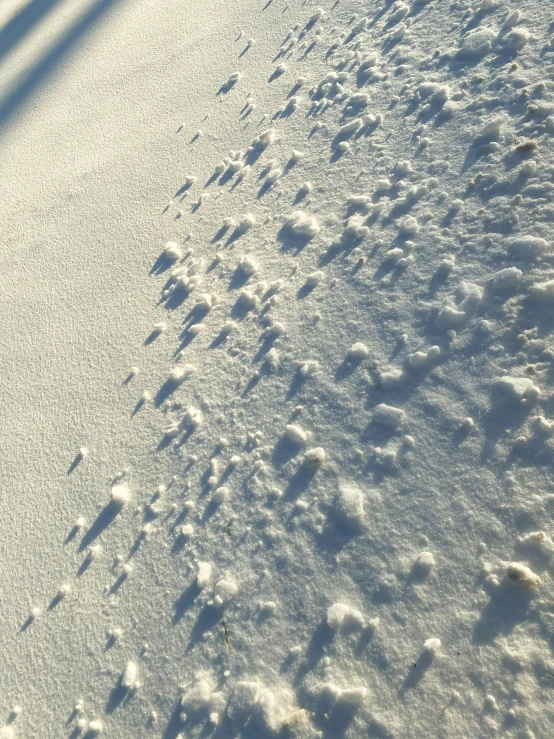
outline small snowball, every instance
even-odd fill
[[[299,445],[305,444],[308,438],[307,434],[300,426],[292,424],[288,424],[285,429],[285,433],[288,439],[293,443]]]
[[[408,357],[409,364],[413,367],[417,369],[425,367],[431,362],[437,360],[441,354],[440,346],[434,345],[426,351],[417,351]]]
[[[217,303],[217,297],[215,294],[203,293],[197,297],[196,302],[197,307],[203,310],[210,311]]]
[[[242,290],[239,296],[239,300],[242,305],[246,308],[251,310],[257,308],[260,302],[259,297],[255,293],[250,290]]]

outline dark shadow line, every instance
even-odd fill
[[[48,75],[52,73],[64,56],[87,30],[89,26],[96,22],[117,0],[100,0],[97,4],[92,8],[78,21],[72,27],[62,40],[44,57],[30,71],[22,82],[5,97],[0,105],[0,128],[5,122]]]
[[[0,31],[0,61],[23,39],[44,16],[48,14],[60,0],[34,0],[19,11],[15,16],[10,19]]]

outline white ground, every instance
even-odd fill
[[[553,244],[554,27],[548,2],[326,0],[4,0],[0,9],[0,301],[1,597],[0,737],[216,737],[551,737],[553,730],[554,655],[552,421],[554,267]]]

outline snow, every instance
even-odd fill
[[[537,575],[528,567],[522,563],[512,562],[506,567],[506,573],[509,580],[519,586],[527,588],[538,588],[541,584],[541,578]]]
[[[549,4],[535,0],[426,1],[286,0],[187,3],[165,0],[6,0],[0,7],[1,294],[3,317],[1,362],[3,535],[0,541],[0,590],[3,596],[0,737],[258,737],[546,737],[551,735],[552,492],[552,367],[554,104],[552,24]]]
[[[241,681],[236,684],[227,709],[227,715],[233,720],[238,719],[251,711],[258,702],[260,694],[260,685],[256,682]]]
[[[336,499],[335,508],[336,514],[339,520],[350,527],[357,528],[362,525],[364,517],[364,499],[363,492],[357,486],[341,485]]]

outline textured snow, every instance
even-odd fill
[[[7,0],[0,4],[0,129],[2,350],[0,355],[3,534],[0,540],[0,590],[3,596],[0,737],[160,739],[424,737],[551,737],[553,532],[552,528],[553,380],[554,58],[550,4],[536,0],[396,0],[252,0],[189,2],[170,0]]]

